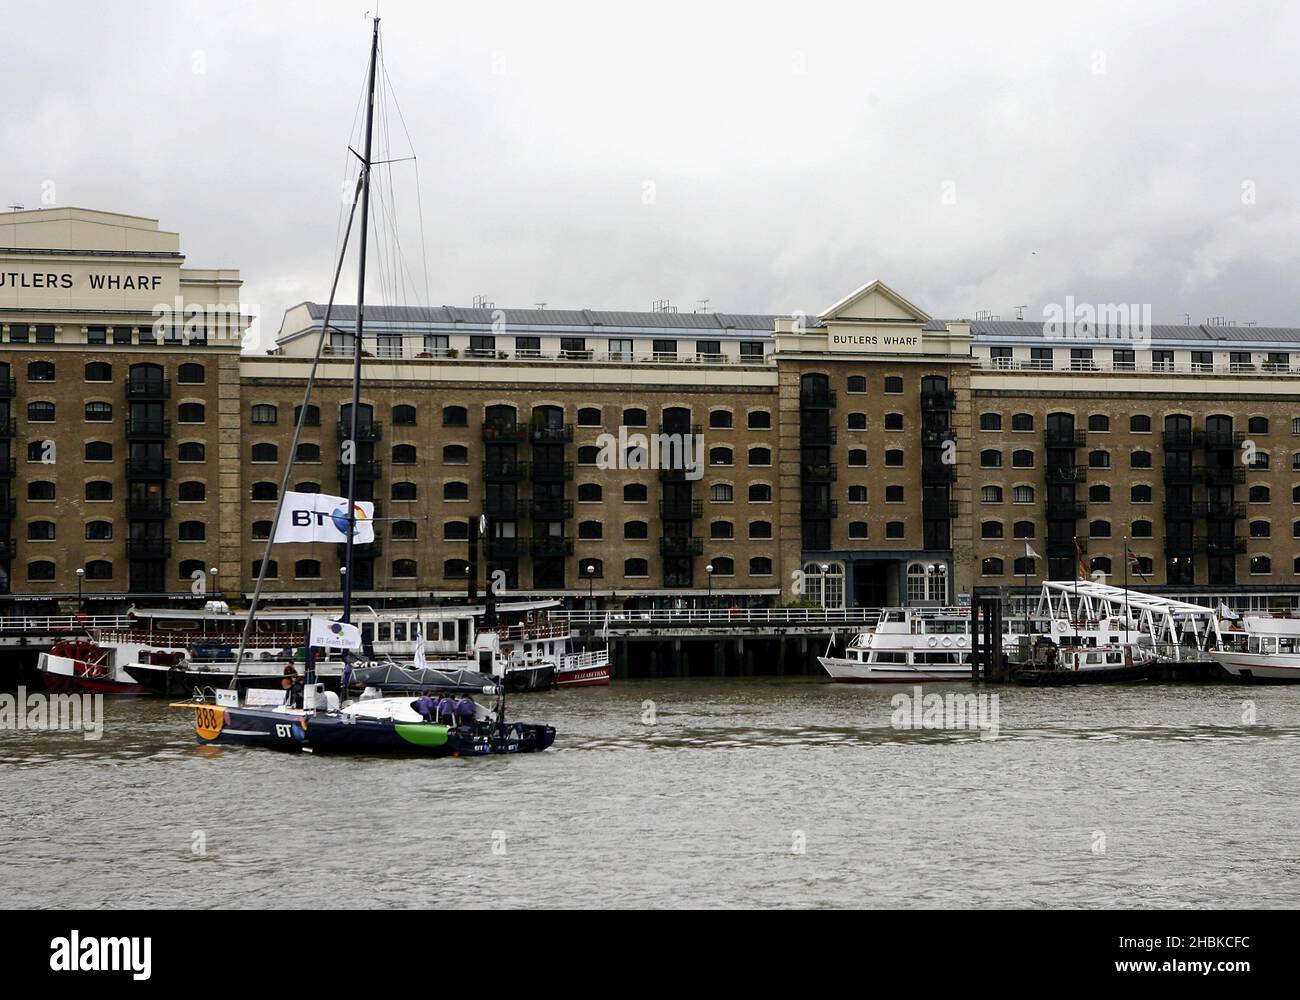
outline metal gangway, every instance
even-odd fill
[[[1131,588],[1118,587],[1091,580],[1073,581],[1047,581],[1042,586],[1037,607],[1037,616],[1080,622],[1096,622],[1106,618],[1128,619],[1135,629],[1144,633],[1158,646],[1192,646],[1198,651],[1204,651],[1212,637],[1217,648],[1222,642],[1217,610],[1190,602],[1147,594]]]
[[[549,621],[566,623],[571,629],[595,632],[603,636],[648,637],[671,635],[704,638],[727,636],[744,636],[825,635],[831,632],[862,631],[877,624],[881,613],[879,608],[673,608],[552,610],[548,614]]]

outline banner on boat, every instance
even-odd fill
[[[338,543],[346,540],[348,528],[347,503],[346,498],[322,494],[286,492],[285,500],[275,532],[273,543],[331,542]],[[374,502],[358,501],[355,505],[355,523],[354,544],[374,543]]]
[[[314,647],[355,650],[361,648],[362,640],[359,628],[354,625],[313,616],[310,621],[310,645]]]

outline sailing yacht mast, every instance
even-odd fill
[[[365,291],[372,138],[377,52],[380,20],[376,15],[374,22],[368,81],[364,140],[361,173],[361,210],[357,300],[353,360],[353,377],[348,444],[348,482],[347,495],[349,531],[345,540],[345,556],[341,622],[350,622],[353,588],[354,539],[356,531],[356,479],[357,443],[362,363],[362,344]]]

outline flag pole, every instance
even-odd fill
[[[1128,641],[1128,634],[1130,627],[1130,618],[1128,594],[1129,553],[1128,540],[1127,535],[1123,537],[1125,574],[1124,579],[1125,621],[1125,640]]]

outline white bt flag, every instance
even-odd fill
[[[322,494],[287,492],[273,538],[274,543],[330,542],[337,543],[346,542],[348,525],[346,498]],[[374,543],[374,503],[367,501],[358,501],[355,505],[355,544]]]
[[[358,627],[351,624],[333,621],[319,617],[312,617],[310,627],[310,645],[314,647],[353,650],[360,649],[362,642],[361,633]]]

